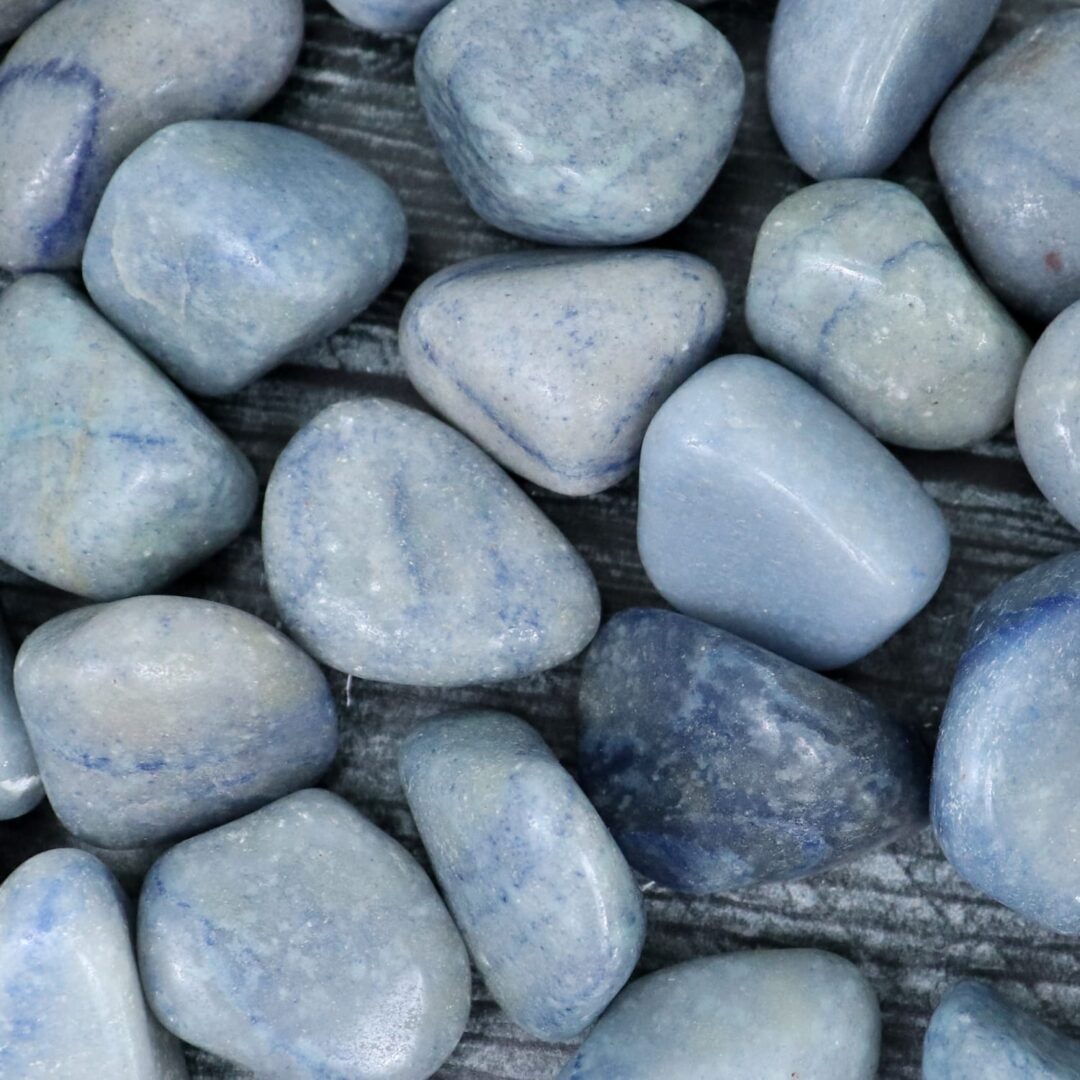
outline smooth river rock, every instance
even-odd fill
[[[595,634],[600,618],[599,596],[591,571],[569,542],[486,454],[449,426],[427,414],[389,400],[374,398],[337,403],[322,412],[297,434],[278,459],[267,489],[263,523],[264,552],[269,588],[290,631],[320,660],[339,670],[371,679],[415,685],[447,686],[513,678],[550,668],[578,654]]]
[[[331,6],[351,22],[365,29],[382,34],[404,34],[420,31],[441,8],[445,6],[448,0],[329,0]]]
[[[684,219],[710,187],[731,149],[742,111],[745,81],[739,60],[723,35],[685,5],[667,0],[454,0],[435,17],[423,34],[416,56],[416,80],[420,99],[445,162],[475,211],[495,227],[539,242],[572,245],[633,243],[661,235]]]
[[[57,0],[0,0],[0,42],[6,42],[16,37],[37,18],[57,3]]]
[[[0,821],[17,818],[33,809],[41,801],[43,790],[40,775],[15,696],[12,674],[14,655],[6,628],[0,622]]]
[[[144,846],[219,824],[316,780],[329,765],[337,747],[337,715],[322,669],[282,634],[248,613],[213,602],[179,597],[149,596],[75,609],[44,624],[24,642],[15,664],[15,688],[51,804],[65,827],[77,836],[104,847],[127,848]]]
[[[324,790],[308,790],[286,797],[236,822],[179,844],[154,865],[144,884],[139,907],[137,952],[148,1000],[162,1022],[183,1039],[263,1076],[307,1080],[423,1080],[436,1072],[462,1035],[470,1007],[470,975],[465,947],[434,887],[413,857],[342,799]]]
[[[400,768],[406,798],[448,904],[492,996],[512,1020],[540,1039],[565,1041],[579,1034],[601,1014],[632,973],[645,937],[645,916],[641,896],[629,867],[597,812],[539,735],[525,722],[504,713],[476,711],[429,720],[408,736],[401,749]]]
[[[326,337],[364,310],[396,274],[404,257],[408,235],[403,209],[389,187],[357,161],[303,133],[268,124],[213,120],[183,122],[159,131],[124,161],[108,184],[87,240],[82,269],[87,289],[102,312],[188,390],[204,395],[226,394],[239,389],[295,352]]]
[[[679,252],[631,250],[605,253],[533,252],[482,258],[447,268],[428,280],[412,297],[402,316],[399,345],[408,376],[422,396],[509,469],[549,489],[571,495],[592,495],[620,481],[635,468],[646,425],[670,392],[714,354],[727,314],[726,294],[718,272],[703,260]]]
[[[738,355],[716,360],[691,377],[660,409],[648,429],[641,456],[638,543],[644,567],[656,588],[678,610],[722,627],[810,668],[839,668],[866,655],[911,619],[935,594],[949,558],[949,534],[940,510],[906,469],[862,427],[796,375],[760,357]]]

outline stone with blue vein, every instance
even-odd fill
[[[445,6],[448,0],[330,0],[330,4],[347,19],[360,27],[377,33],[390,35],[414,33],[420,31],[441,8]]]
[[[36,19],[51,7],[56,4],[58,0],[4,0],[0,10],[0,42],[6,42],[17,36]]]
[[[40,775],[15,696],[12,674],[14,655],[6,628],[0,622],[0,821],[19,817],[33,809],[41,801],[43,790]]]

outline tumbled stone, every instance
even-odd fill
[[[877,1074],[880,1039],[880,1016],[875,991],[850,961],[814,948],[752,951],[699,958],[665,968],[630,983],[559,1075],[559,1080],[652,1080],[660,1077],[711,1080],[788,1080],[872,1080]]]
[[[40,776],[15,696],[12,674],[14,656],[6,628],[0,622],[0,821],[16,818],[32,810],[41,800],[43,792]]]
[[[60,4],[36,21],[10,49],[0,69],[0,265],[10,270],[76,268],[98,202],[112,172],[132,150],[158,129],[184,118],[246,116],[268,100],[283,83],[297,57],[303,34],[303,0],[186,0],[163,9],[158,0],[81,0]]]
[[[933,124],[930,145],[933,161],[964,242],[989,285],[1009,303],[1047,321],[1080,297],[1080,109],[1080,10],[1058,12],[1026,30],[973,71],[946,99]]]
[[[485,453],[440,420],[393,401],[373,398],[336,404],[323,411],[295,436],[278,460],[268,486],[264,505],[263,538],[268,584],[286,625],[308,650],[334,668],[366,678],[415,685],[444,686],[513,678],[550,668],[578,654],[592,638],[599,623],[599,595],[590,570],[568,541]]]
[[[329,0],[330,4],[348,20],[366,29],[383,34],[404,34],[420,31],[441,8],[445,6],[448,0]]]
[[[19,510],[0,516],[0,558],[37,579],[92,599],[110,599],[156,588],[226,545],[240,532],[254,511],[258,493],[254,472],[245,458],[150,362],[108,324],[80,295],[57,277],[34,275],[17,280],[0,295],[0,483],[7,505]]]
[[[677,610],[720,626],[810,668],[828,669],[851,663],[877,647],[923,607],[938,588],[948,560],[949,535],[940,510],[903,466],[863,428],[808,384],[780,366],[754,356],[731,356],[711,363],[689,379],[658,411],[645,436],[640,469],[638,544],[644,566],[655,587]]]
[[[629,867],[596,811],[535,730],[513,715],[478,711],[428,720],[405,739],[399,765],[406,798],[448,904],[493,998],[517,1024],[542,1039],[562,1041],[576,1036],[598,1017],[629,977],[640,953],[646,929],[641,897]]]
[[[0,5],[0,42],[6,42],[17,36],[37,18],[55,4],[58,0],[4,0]]]
[[[718,273],[702,259],[676,252],[633,250],[607,253],[533,252],[482,258],[447,268],[427,281],[412,297],[402,317],[399,344],[407,373],[420,394],[509,469],[552,490],[571,495],[594,494],[620,481],[634,469],[647,423],[671,391],[714,354],[726,316],[726,295]]]
[[[14,665],[16,691],[51,804],[65,827],[77,836],[106,847],[127,848],[147,845],[217,825],[313,781],[329,766],[337,746],[337,713],[325,678],[317,664],[280,633],[248,613],[213,602],[179,597],[150,596],[79,608],[51,620],[28,637]]]
[[[144,885],[139,906],[139,962],[149,1003],[165,1025],[183,1039],[262,1075],[312,1080],[352,1077],[421,1080],[433,1074],[459,1041],[470,1009],[470,971],[465,947],[434,887],[412,856],[339,797],[324,791],[306,790],[280,800],[238,821],[179,844],[154,865]]]
[[[416,56],[416,82],[423,108],[447,166],[475,211],[495,227],[539,242],[575,245],[632,243],[658,236],[683,220],[703,197],[729,154],[743,109],[744,79],[739,60],[725,38],[694,11],[671,0],[456,0],[438,14],[423,34]]]
[[[400,203],[385,183],[353,159],[307,135],[276,126],[232,121],[190,121],[168,127],[151,137],[120,166],[106,188],[87,241],[82,268],[87,289],[102,312],[188,390],[205,395],[230,393],[249,383],[297,350],[321,340],[363,311],[395,275],[404,257],[408,230]]]
[[[110,872],[93,856],[68,848],[38,854],[14,871],[0,887],[0,1068],[12,1080],[72,1080],[97,1076],[111,1080],[188,1080],[180,1046],[156,1024],[144,1001],[132,947],[125,900]]]

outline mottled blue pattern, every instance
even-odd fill
[[[154,865],[143,886],[138,917],[139,964],[149,1002],[163,1023],[180,1037],[266,1077],[287,1077],[291,1080],[424,1080],[436,1071],[461,1037],[470,1008],[469,965],[463,942],[431,882],[412,856],[342,799],[325,791],[310,790],[291,795],[238,821],[178,845]]]
[[[406,798],[446,899],[491,995],[516,1023],[542,1039],[565,1041],[579,1034],[600,1015],[634,970],[645,936],[645,916],[641,896],[630,869],[597,812],[536,731],[516,717],[494,712],[472,712],[429,720],[410,735],[401,749],[400,768]]]
[[[440,9],[445,6],[448,0],[329,0],[330,5],[352,22],[364,28],[383,34],[404,34],[420,31]]]
[[[744,79],[739,61],[726,39],[699,15],[671,0],[454,0],[425,29],[416,56],[416,78],[420,99],[444,159],[474,210],[497,228],[541,242],[574,245],[631,243],[657,236],[682,221],[704,195],[729,153],[742,112]]]
[[[939,585],[948,559],[949,535],[940,511],[915,480],[869,433],[811,386],[783,368],[757,357],[736,355],[713,362],[690,378],[661,408],[647,431],[641,457],[638,541],[643,564],[656,588],[678,610],[721,626],[808,667],[826,669],[850,664],[878,646],[925,605]]]
[[[0,622],[0,820],[16,818],[32,810],[41,801],[43,789],[39,773],[15,696],[12,674],[14,656],[6,628]]]
[[[55,4],[58,0],[0,0],[0,42],[6,42],[18,35],[37,18]]]
[[[363,311],[397,273],[406,252],[407,230],[403,209],[387,185],[353,159],[306,135],[277,126],[231,121],[190,121],[168,127],[151,137],[120,166],[107,187],[87,240],[82,269],[87,288],[103,314],[159,362],[174,379],[195,393],[210,395],[234,392],[270,369],[291,353],[323,338]]]
[[[594,494],[620,481],[634,469],[647,423],[673,389],[714,354],[728,308],[723,284],[714,268],[699,258],[677,252],[633,250],[598,253],[533,252],[482,258],[451,267],[430,278],[412,297],[402,317],[399,344],[407,374],[422,395],[509,469],[552,490],[573,495]]]

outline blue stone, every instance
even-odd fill
[[[462,1035],[470,1007],[470,977],[466,948],[438,894],[416,860],[341,798],[325,791],[308,790],[286,797],[236,822],[179,844],[154,865],[143,886],[138,915],[138,961],[150,1005],[165,1025],[184,1040],[263,1076],[324,1080],[367,1077],[388,1080],[423,1080],[436,1072]]]
[[[125,897],[104,865],[88,853],[61,848],[37,855],[16,869],[0,887],[0,1072],[11,1080],[56,1080],[95,1077],[110,1080],[188,1080],[181,1047],[158,1026],[145,1004],[133,951]]]
[[[1080,11],[1068,9],[1031,26],[974,70],[947,98],[933,124],[929,148],[951,210],[967,248],[989,285],[1008,302],[1046,321],[1080,298],[1080,109]]]
[[[259,488],[248,460],[161,373],[69,286],[55,276],[33,275],[16,281],[0,295],[0,483],[7,505],[19,510],[0,517],[0,558],[28,574],[57,587],[94,599],[108,599],[153,590],[225,546],[238,535],[254,512]]]
[[[630,984],[559,1074],[559,1080],[706,1080],[785,1080],[789,1077],[810,1080],[872,1080],[877,1074],[880,1039],[880,1013],[874,990],[853,964],[831,953],[812,949],[765,950],[698,958],[657,971]]]
[[[0,10],[0,42],[9,41],[22,33],[25,28],[57,2],[57,0],[3,0]]]
[[[647,431],[641,457],[638,538],[640,555],[652,583],[677,610],[723,627],[810,668],[836,668],[862,658],[912,618],[936,592],[948,561],[949,534],[941,512],[917,482],[887,450],[845,413],[796,375],[761,358],[742,355],[716,360],[691,377],[660,409]]]
[[[903,187],[878,179],[832,180],[804,188],[781,202],[767,218],[757,240],[747,294],[746,315],[752,334],[764,351],[813,383],[879,437],[895,444],[924,449],[956,448],[983,441],[1005,427],[1011,418],[1017,384],[1031,341],[966,265],[920,200]]]
[[[107,848],[142,847],[217,825],[316,780],[331,763],[337,747],[337,717],[332,697],[321,668],[283,635],[247,612],[212,602],[187,598],[152,596],[78,608],[44,624],[24,642],[15,664],[15,688],[50,802],[64,826],[79,837]]]
[[[710,187],[731,149],[742,111],[745,81],[739,60],[725,38],[698,14],[672,0],[454,0],[435,17],[423,34],[416,56],[416,80],[420,99],[445,162],[476,213],[496,227],[538,242],[573,245],[632,243],[657,236],[684,220]]]
[[[77,267],[98,201],[113,171],[128,154],[155,131],[182,119],[243,116],[255,111],[280,88],[296,60],[303,34],[303,0],[187,0],[163,10],[159,0],[74,0],[59,4],[40,18],[17,40],[0,65],[0,220],[0,266],[15,271]]]
[[[628,979],[639,957],[645,934],[645,918],[641,896],[630,869],[597,812],[534,729],[508,714],[479,711],[429,720],[412,733],[401,748],[400,768],[406,798],[447,902],[491,994],[512,1020],[540,1039],[563,1041],[574,1037],[595,1020]]]
[[[413,685],[447,686],[514,678],[556,666],[580,652],[594,636],[600,617],[599,595],[590,569],[567,540],[496,464],[468,440],[436,418],[393,401],[371,398],[339,403],[323,411],[295,436],[276,463],[264,501],[263,539],[268,585],[286,625],[308,650],[331,667],[366,678]]]
[[[661,403],[690,374],[714,355],[727,312],[726,295],[719,274],[705,261],[683,253],[648,250],[597,253],[533,252],[483,258],[450,267],[431,278],[412,296],[400,323],[399,346],[409,378],[423,397],[509,469],[552,490],[571,495],[594,494],[620,481],[635,468],[646,426]]]
[[[448,0],[330,0],[330,4],[348,20],[363,28],[382,34],[405,34],[420,31],[441,8],[445,6]]]
[[[361,164],[307,135],[276,126],[232,121],[187,121],[161,130],[135,151],[116,171],[102,198],[84,252],[83,273],[88,291],[102,312],[188,390],[205,395],[233,393],[293,353],[322,339],[363,311],[394,277],[404,257],[408,235],[404,213],[393,191]]]
[[[5,627],[0,622],[0,821],[16,818],[32,810],[41,801],[43,790],[40,775],[15,696],[12,673],[14,658],[10,640]]]
[[[857,0],[780,0],[774,19],[767,61],[767,90],[772,120],[789,156],[814,179],[877,176],[892,164],[911,141],[970,58],[994,18],[1002,0]]]

